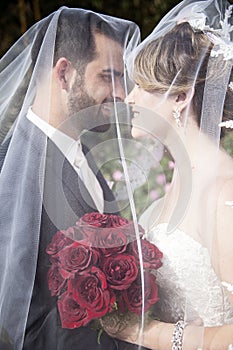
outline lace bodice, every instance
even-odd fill
[[[153,243],[157,245],[164,255],[163,260],[163,266],[157,270],[156,274],[158,283],[160,287],[159,316],[163,321],[170,322],[175,322],[181,319],[191,320],[201,318],[205,326],[216,326],[228,323],[233,322],[233,307],[230,303],[220,281],[212,268],[208,251],[205,247],[183,232],[177,229],[172,233],[168,235],[166,232],[166,224],[161,224],[147,234],[147,238]]]

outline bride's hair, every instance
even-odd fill
[[[200,124],[201,113],[202,109],[202,102],[204,93],[205,83],[214,74],[223,75],[226,61],[222,60],[222,63],[217,72],[208,71],[207,77],[207,68],[211,50],[213,45],[208,36],[201,31],[194,31],[188,22],[182,22],[176,26],[166,34],[150,42],[140,50],[135,60],[134,69],[134,80],[140,87],[149,92],[169,93],[170,95],[179,93],[186,92],[193,87],[195,91],[192,101],[194,113],[197,117],[198,124]],[[233,92],[229,87],[226,94],[223,119],[231,119],[233,112],[232,99],[233,101]],[[231,79],[233,79],[233,74],[231,71]]]

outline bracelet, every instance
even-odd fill
[[[223,281],[220,283],[225,287],[226,287],[227,290],[232,294],[233,294],[233,285],[227,282]]]
[[[174,330],[172,338],[172,350],[182,350],[182,346],[183,334],[186,323],[182,320],[180,320],[175,324],[174,329]]]

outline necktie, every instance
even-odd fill
[[[73,164],[75,168],[77,168],[80,177],[91,196],[96,206],[96,207],[100,213],[103,213],[104,207],[103,191],[95,175],[89,166],[87,160],[82,151],[80,142],[78,140],[77,143],[77,150]]]

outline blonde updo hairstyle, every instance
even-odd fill
[[[146,91],[151,92],[167,93],[171,94],[187,93],[192,88],[196,89],[195,90],[192,102],[195,115],[196,113],[198,125],[200,124],[201,113],[205,82],[208,78],[206,74],[210,52],[213,46],[207,35],[200,31],[194,31],[188,22],[183,22],[175,26],[175,27],[163,36],[152,41],[139,52],[135,60],[134,69],[134,79],[137,84]],[[233,104],[232,106],[233,93],[229,88],[226,93],[225,106],[223,119],[231,119],[233,112]],[[224,62],[223,60],[221,70],[224,74]],[[222,74],[219,70],[218,74]]]

